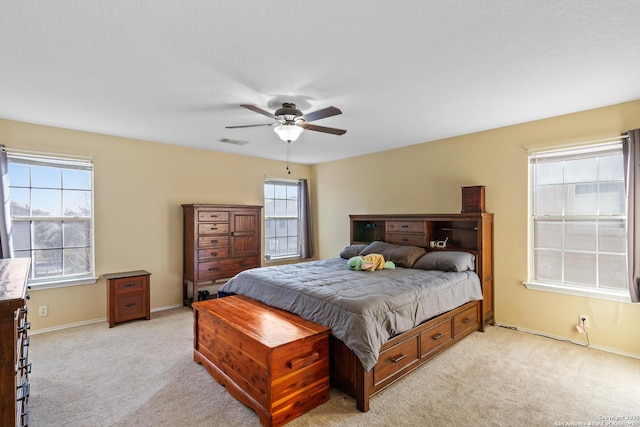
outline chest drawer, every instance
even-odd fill
[[[452,319],[450,318],[445,321],[425,331],[420,334],[421,352],[421,358],[426,356],[439,347],[452,339]]]
[[[206,210],[198,210],[198,221],[202,222],[209,221],[209,222],[213,221],[228,222],[230,217],[229,213],[228,211]]]
[[[217,260],[198,263],[198,280],[215,280],[234,276],[238,271],[251,268],[255,268],[259,266],[259,260],[256,256],[249,258],[230,259],[222,260]]]
[[[419,336],[416,335],[388,349],[381,352],[377,363],[374,368],[373,379],[374,385],[378,384],[404,368],[414,363],[418,360],[418,344]]]
[[[454,315],[454,336],[457,337],[462,334],[471,330],[477,330],[479,325],[479,320],[478,309],[479,305],[475,305],[458,314]]]
[[[229,234],[229,223],[199,223],[198,226],[198,235],[202,235]]]
[[[198,238],[198,248],[213,247],[228,247],[230,241],[228,236],[202,236]]]
[[[223,248],[217,248],[214,247],[206,249],[198,249],[198,261],[205,261],[217,259],[223,259],[228,258],[229,254],[229,247]]]

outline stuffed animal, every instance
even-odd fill
[[[369,254],[369,255],[353,257],[349,259],[347,264],[349,269],[355,271],[372,271],[384,269],[395,269],[395,264],[391,261],[385,261],[383,256],[379,254]]]

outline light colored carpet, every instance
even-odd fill
[[[602,417],[640,416],[640,360],[630,358],[499,327],[491,327],[484,333],[476,332],[404,379],[372,398],[369,413],[356,411],[354,400],[332,388],[329,402],[290,422],[289,426],[553,426],[562,423],[594,423],[605,421]],[[253,411],[234,400],[192,357],[193,334],[191,309],[179,308],[151,314],[152,320],[123,323],[109,329],[106,322],[41,334],[32,335],[29,355],[34,367],[31,375],[30,422],[31,427],[83,426],[259,426],[258,418]],[[631,425],[640,426],[640,420],[636,419]]]

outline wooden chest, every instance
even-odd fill
[[[203,365],[217,382],[225,386],[232,396],[257,412],[263,425],[268,426],[281,425],[327,401],[329,397],[329,328],[310,322],[290,313],[269,307],[245,296],[236,295],[228,297],[192,303],[194,314],[194,361]]]

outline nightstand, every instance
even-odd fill
[[[143,270],[105,274],[103,275],[107,280],[107,316],[110,329],[117,323],[137,319],[150,319],[150,273]]]

